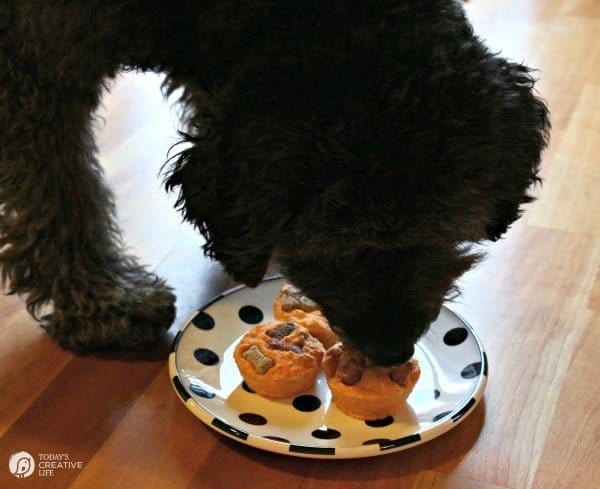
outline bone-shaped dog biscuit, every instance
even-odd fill
[[[313,312],[319,309],[317,304],[305,295],[298,289],[292,286],[284,286],[281,292],[283,296],[281,306],[284,311],[289,312],[295,309],[299,309],[308,312]]]
[[[253,367],[259,375],[264,375],[274,364],[273,360],[263,354],[257,346],[253,344],[249,349],[245,351],[242,355]]]

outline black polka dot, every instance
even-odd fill
[[[443,340],[445,344],[451,346],[455,346],[460,344],[464,342],[468,336],[468,332],[467,329],[460,327],[449,330],[446,334],[445,333]]]
[[[194,356],[198,362],[208,366],[217,364],[219,362],[219,358],[216,353],[209,349],[203,348],[199,348],[194,351]]]
[[[190,386],[190,390],[199,396],[204,398],[211,399],[215,397],[215,394],[206,390],[197,384],[191,383]]]
[[[267,419],[264,417],[258,414],[254,413],[243,413],[239,415],[239,418],[246,423],[254,425],[263,425],[267,424]]]
[[[388,426],[394,422],[394,420],[393,416],[388,416],[383,418],[371,420],[367,420],[366,419],[365,424],[371,427],[383,427]]]
[[[287,439],[275,436],[265,436],[264,438],[275,441],[285,443],[291,443]]]
[[[249,393],[253,394],[255,393],[248,385],[244,380],[241,385],[244,390]]]
[[[192,320],[192,324],[198,328],[202,330],[210,330],[214,328],[215,322],[213,318],[208,314],[204,312],[199,312]]]
[[[311,412],[317,410],[321,406],[321,402],[319,398],[315,396],[311,395],[302,395],[297,397],[293,400],[293,404],[294,408],[300,411],[307,412]]]
[[[338,431],[334,429],[328,428],[324,429],[319,429],[315,430],[311,433],[313,437],[320,439],[335,439],[340,437],[341,433]]]
[[[249,324],[257,324],[261,322],[264,316],[261,310],[254,306],[247,305],[240,308],[239,313],[238,313],[241,320]]]
[[[432,421],[435,422],[445,417],[451,413],[453,411],[445,411],[433,417]]]
[[[439,390],[435,389],[434,392],[434,399],[438,399],[439,398],[441,394]]]
[[[476,377],[480,375],[482,366],[481,362],[476,362],[466,366],[461,372],[461,377],[465,378],[466,379],[471,379]]]
[[[369,445],[382,443],[389,442],[392,440],[385,438],[378,438],[374,439],[371,439],[363,442],[362,445]]]

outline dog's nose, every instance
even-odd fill
[[[404,363],[411,359],[414,354],[414,346],[412,345],[406,349],[402,349],[399,351],[387,351],[376,348],[372,349],[365,353],[372,364],[388,367]]]

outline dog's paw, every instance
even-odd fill
[[[97,294],[88,302],[78,307],[69,307],[57,308],[43,319],[42,326],[62,347],[78,352],[84,352],[114,349],[140,351],[152,349],[165,336],[165,332],[175,319],[175,296],[170,288],[164,282],[153,275],[144,272],[144,276],[138,273],[132,282],[109,291],[105,290]]]

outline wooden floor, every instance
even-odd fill
[[[165,353],[147,356],[77,357],[56,347],[26,313],[20,298],[0,296],[0,487],[99,488],[341,488],[497,489],[501,488],[592,489],[600,487],[600,88],[600,2],[596,0],[471,0],[466,6],[477,31],[496,50],[541,69],[539,89],[550,105],[554,128],[543,166],[545,181],[538,200],[503,240],[489,247],[488,260],[462,279],[464,293],[457,310],[476,328],[487,348],[491,372],[484,402],[457,428],[436,440],[399,454],[353,461],[313,461],[269,454],[239,444],[210,431],[184,408],[169,385]],[[101,111],[107,123],[98,129],[102,163],[117,195],[120,220],[131,248],[178,289],[178,324],[208,298],[232,285],[218,265],[201,258],[199,238],[183,225],[161,190],[156,174],[175,138],[174,113],[159,97],[157,75],[121,77]],[[6,470],[10,454],[23,450],[33,453],[66,453],[84,469],[62,470],[52,477],[15,478]]]

